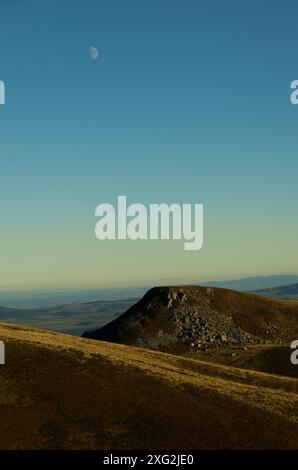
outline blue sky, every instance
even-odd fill
[[[0,79],[6,83],[6,105],[0,107],[0,214],[1,220],[0,243],[1,265],[0,288],[52,286],[130,285],[230,277],[253,274],[297,273],[298,252],[297,247],[297,142],[298,108],[290,104],[290,82],[298,77],[298,45],[297,40],[298,6],[296,1],[240,1],[112,0],[98,1],[13,0],[0,2]],[[114,202],[118,194],[126,194],[130,202],[203,202],[205,206],[205,245],[199,252],[185,253],[180,242],[100,242],[94,238],[94,209],[99,202]],[[89,57],[89,46],[96,46],[101,54],[96,62]]]

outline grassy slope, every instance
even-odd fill
[[[290,356],[292,351],[289,347],[269,344],[271,345],[249,345],[244,348],[238,345],[228,346],[224,346],[220,348],[210,350],[206,352],[201,351],[197,353],[192,353],[189,357],[215,363],[244,369],[248,369],[278,375],[296,378],[298,378],[298,368],[290,363]]]
[[[7,364],[0,367],[0,448],[69,449],[131,449],[142,448],[146,449],[255,448],[293,448],[297,447],[298,399],[296,392],[297,380],[258,372],[249,371],[132,347],[107,343],[0,323],[0,338],[5,342]]]

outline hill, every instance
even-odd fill
[[[296,392],[297,380],[264,373],[249,371],[176,356],[146,349],[95,341],[8,324],[0,324],[0,337],[6,344],[6,366],[0,366],[0,449],[7,449],[231,449],[295,449],[297,444],[298,398]]]
[[[284,286],[280,286],[273,288],[271,288],[260,290],[255,291],[256,294],[268,297],[277,298],[288,300],[298,300],[298,283],[294,284],[292,284]]]
[[[224,345],[245,344],[264,344],[268,343],[289,345],[294,339],[298,338],[298,303],[271,299],[252,294],[218,288],[194,286],[152,288],[141,300],[112,322],[93,332],[84,332],[84,337],[150,348],[175,354],[187,355],[193,351],[197,351],[220,347]]]

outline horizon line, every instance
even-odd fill
[[[153,282],[150,280],[134,284],[135,283],[126,284],[116,283],[112,285],[97,285],[93,283],[85,286],[83,282],[81,284],[73,283],[77,285],[67,284],[63,286],[55,286],[51,285],[45,286],[28,286],[0,287],[0,293],[15,292],[51,291],[81,290],[93,290],[116,289],[134,289],[149,288],[157,286],[178,285],[187,285],[204,283],[227,282],[231,282],[246,279],[273,277],[293,277],[298,276],[298,273],[279,273],[277,274],[255,274],[237,275],[230,277],[217,277],[217,276],[206,278],[199,280],[178,280],[174,279],[170,280],[161,280]]]

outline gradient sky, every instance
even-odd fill
[[[297,273],[298,251],[297,184],[298,108],[290,104],[290,82],[298,77],[298,1],[178,0],[2,0],[0,4],[0,79],[6,83],[6,105],[0,107],[0,289],[41,287],[134,285],[227,278],[258,274]],[[115,202],[118,194],[125,194],[131,202],[203,202],[205,207],[204,248],[197,252],[185,252],[181,241],[99,241],[94,237],[95,207],[101,202]],[[101,55],[96,62],[89,57],[89,46],[97,46]]]

